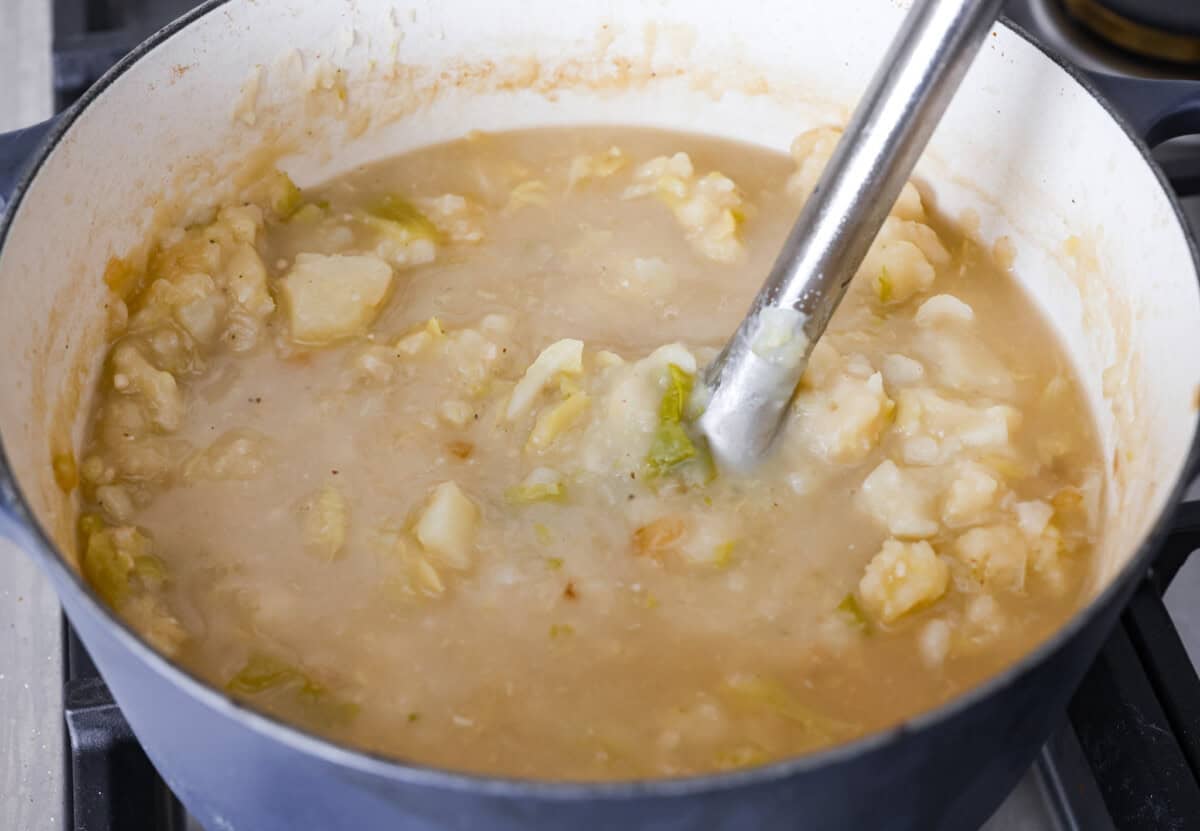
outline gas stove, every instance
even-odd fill
[[[1200,827],[1200,682],[1193,667],[1200,666],[1200,555],[1187,564],[1192,547],[1200,544],[1200,505],[1186,504],[1177,515],[1176,531],[1065,712],[1060,725],[1026,775],[984,828],[988,831],[1130,831]],[[12,778],[38,806],[18,805],[10,815],[0,788],[0,827],[23,831],[55,827],[71,831],[198,831],[145,756],[84,649],[52,604],[28,602],[19,590],[0,590],[0,623],[12,619],[15,632],[41,632],[42,643],[19,641],[11,668],[0,660],[0,739],[8,726],[20,740],[26,715],[31,723],[49,725],[39,741],[16,741],[17,763],[24,767]],[[1200,4],[1161,0],[1010,0],[1005,13],[1051,51],[1083,69],[1146,77],[1200,77]],[[197,4],[197,0],[53,0],[54,26],[52,65],[55,107],[68,106],[118,58],[160,26]],[[1197,142],[1178,141],[1158,153],[1183,178],[1200,168]],[[1200,231],[1200,197],[1184,200],[1191,220]],[[61,627],[61,645],[54,643],[50,655],[38,655],[54,628]],[[57,690],[61,671],[61,694],[37,696],[37,690]],[[1194,485],[1188,499],[1200,500],[1200,489]],[[11,711],[19,715],[8,725],[3,722]]]

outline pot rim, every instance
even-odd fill
[[[729,790],[783,780],[879,751],[953,718],[999,693],[1063,648],[1104,608],[1148,568],[1167,533],[1172,515],[1200,462],[1200,421],[1195,427],[1186,463],[1172,487],[1165,507],[1126,564],[1088,604],[1080,608],[1053,634],[1006,668],[937,708],[924,711],[896,725],[835,746],[747,769],[675,778],[591,782],[524,779],[465,772],[430,766],[347,746],[246,706],[159,652],[110,609],[59,552],[33,511],[13,473],[0,435],[0,531],[8,530],[19,547],[42,562],[60,592],[65,591],[112,626],[117,641],[157,674],[215,712],[237,720],[260,735],[330,763],[406,784],[499,797],[568,801],[580,798],[618,800],[640,797],[669,798]],[[25,195],[48,158],[82,113],[129,69],[195,21],[228,4],[232,0],[207,0],[141,42],[103,75],[78,101],[57,117],[27,165],[0,220],[0,255]],[[1200,281],[1200,256],[1196,236],[1182,212],[1179,201],[1141,136],[1077,69],[1043,47],[1020,26],[1003,17],[995,23],[1037,48],[1107,112],[1150,168],[1173,211],[1188,246],[1194,277]],[[11,518],[5,517],[3,508],[11,509]]]

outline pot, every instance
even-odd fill
[[[893,0],[767,0],[757,3],[526,0],[519,8],[478,0],[431,3],[418,0],[212,0],[139,46],[51,127],[17,186],[0,232],[0,435],[0,534],[33,557],[53,582],[62,603],[151,760],[191,813],[209,829],[580,829],[975,828],[987,817],[1028,766],[1147,568],[1194,459],[1200,374],[1200,300],[1196,252],[1169,188],[1138,135],[1166,138],[1200,112],[1200,92],[1187,85],[1100,79],[1129,105],[1126,123],[1086,84],[1010,27],[998,24],[917,169],[938,210],[1015,252],[1014,273],[1060,334],[1093,405],[1107,463],[1106,518],[1088,601],[1059,632],[1003,673],[940,708],[855,742],[755,769],[669,781],[573,784],[505,780],[436,770],[343,748],[245,708],[157,653],[108,611],[74,569],[74,499],[56,484],[53,461],[77,445],[88,392],[103,353],[105,261],[137,244],[159,220],[183,221],[232,192],[246,158],[281,153],[301,186],[355,165],[469,131],[588,122],[651,125],[711,133],[781,149],[802,129],[845,118],[904,14]],[[32,135],[3,144],[11,155]]]

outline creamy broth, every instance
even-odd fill
[[[341,741],[423,764],[522,777],[581,780],[681,775],[750,765],[851,739],[940,704],[1003,668],[1053,632],[1080,604],[1099,515],[1100,459],[1089,415],[1063,351],[1011,277],[975,242],[934,217],[909,185],[811,361],[775,454],[750,478],[715,471],[692,424],[704,401],[696,377],[742,316],[837,137],[830,129],[800,136],[789,156],[704,137],[635,129],[572,128],[473,136],[375,164],[303,193],[273,174],[204,225],[167,234],[143,271],[134,269],[83,456],[83,573],[120,614],[188,668],[253,705]]]

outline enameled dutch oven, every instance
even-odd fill
[[[103,353],[106,260],[138,243],[159,219],[185,220],[232,191],[247,157],[280,152],[302,186],[357,164],[472,131],[580,123],[648,125],[716,134],[782,150],[805,127],[844,120],[903,15],[904,4],[890,0],[763,0],[751,4],[704,0],[526,0],[520,4],[480,0],[212,0],[137,48],[44,133],[18,181],[0,184],[11,200],[0,233],[0,535],[41,565],[150,758],[188,809],[211,831],[363,831],[367,829],[965,829],[978,827],[1025,771],[1149,564],[1195,455],[1200,354],[1200,307],[1195,250],[1174,198],[1144,144],[1196,126],[1200,95],[1187,84],[1096,79],[1122,108],[1123,118],[1090,87],[1005,24],[996,27],[930,146],[917,175],[940,211],[1015,251],[1014,273],[1059,333],[1087,388],[1107,459],[1106,518],[1089,602],[1056,634],[1008,670],[942,707],[850,744],[746,771],[666,781],[566,785],[464,775],[355,752],[248,710],[153,651],[102,604],[74,570],[73,500],[56,485],[51,460],[78,439],[89,386]],[[0,141],[8,164],[39,136],[34,131]]]

